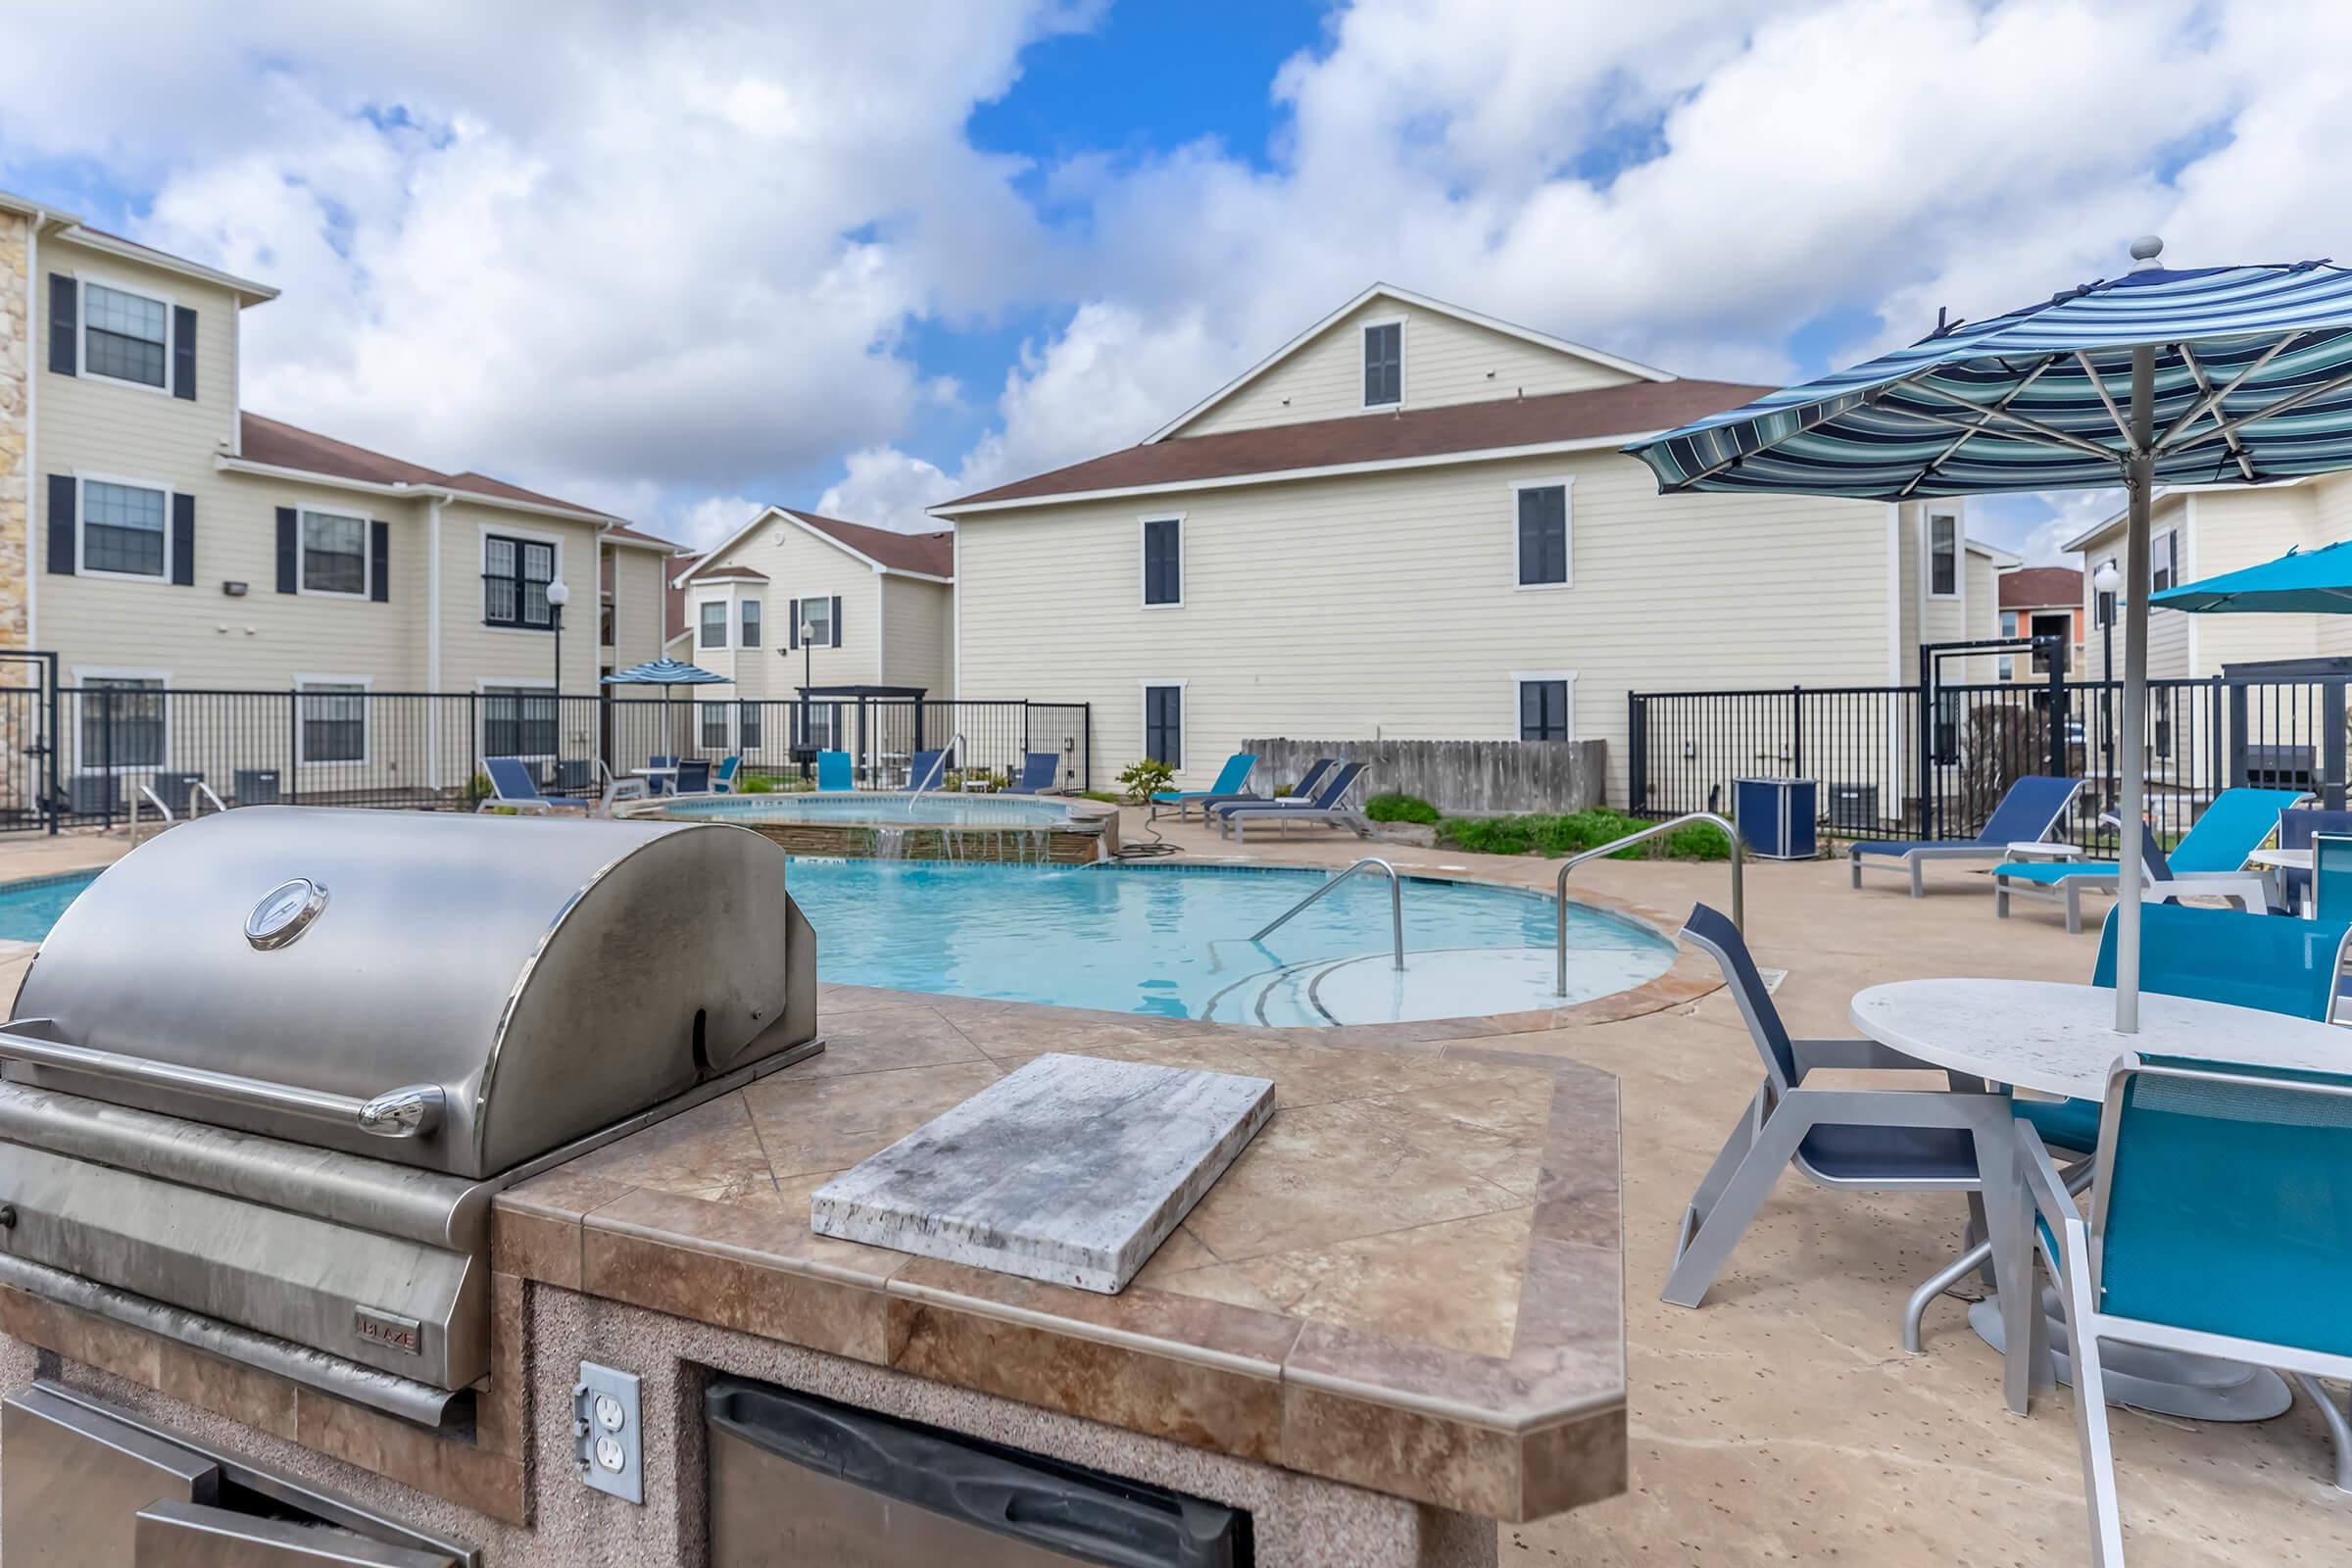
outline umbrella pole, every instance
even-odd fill
[[[2122,723],[2120,814],[2122,818],[2118,906],[2115,1029],[2122,1034],[2138,1033],[2144,824],[2146,670],[2152,464],[2154,350],[2151,345],[2132,349],[2130,419],[2132,454],[2124,466],[2129,508],[2126,559],[2126,642]]]

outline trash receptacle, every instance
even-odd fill
[[[1816,780],[1792,778],[1747,778],[1735,780],[1735,821],[1749,852],[1763,858],[1807,859],[1817,858],[1818,785]]]

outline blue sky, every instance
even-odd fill
[[[2187,262],[2345,252],[2347,101],[2326,64],[2352,49],[2352,9],[2308,0],[1654,0],[1641,7],[1534,0],[942,0],[760,8],[689,0],[668,8],[417,0],[396,17],[270,0],[194,0],[158,14],[126,0],[87,0],[24,16],[0,64],[0,184],[283,288],[246,318],[249,406],[438,466],[484,468],[706,541],[769,500],[912,528],[944,497],[1132,442],[1372,280],[1383,279],[1690,374],[1779,382],[1850,361],[1926,331],[1939,307],[1976,317],[2119,268],[2130,236],[2156,228]],[[1984,503],[1975,532],[2040,558],[2107,502],[2098,496]]]

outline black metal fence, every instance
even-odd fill
[[[42,682],[0,689],[0,832],[120,824],[137,804],[152,815],[148,792],[179,815],[191,806],[279,804],[471,809],[489,791],[483,758],[521,757],[548,792],[586,796],[600,793],[604,768],[624,777],[662,759],[742,759],[741,777],[775,784],[803,777],[816,750],[848,751],[864,787],[903,785],[914,753],[951,750],[955,768],[1017,778],[1030,752],[1058,753],[1057,788],[1091,789],[1091,711],[1086,704],[882,699],[751,701],[679,692],[664,698],[494,690],[460,694],[380,693],[350,685],[290,691],[170,690],[129,680],[57,688]]]
[[[1946,838],[1974,836],[2011,781],[2022,774],[2056,772],[2087,782],[2060,835],[2097,852],[2114,852],[2116,832],[2099,821],[2120,801],[2121,683],[2036,680],[1931,685],[1924,714],[1920,685],[1631,694],[1629,698],[1629,807],[1635,814],[1656,817],[1729,807],[1735,777],[1785,776],[1817,780],[1822,828],[1833,838]],[[2347,673],[2151,681],[2145,726],[2147,813],[2161,834],[2178,835],[2226,787],[2304,788],[2340,807],[2346,783]]]

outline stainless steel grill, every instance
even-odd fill
[[[0,1283],[135,1324],[427,1424],[450,1421],[487,1368],[488,1201],[511,1182],[822,1049],[815,1037],[814,935],[786,892],[784,853],[760,835],[721,824],[588,822],[252,807],[173,829],[101,874],[58,921],[24,982],[0,1044]]]

